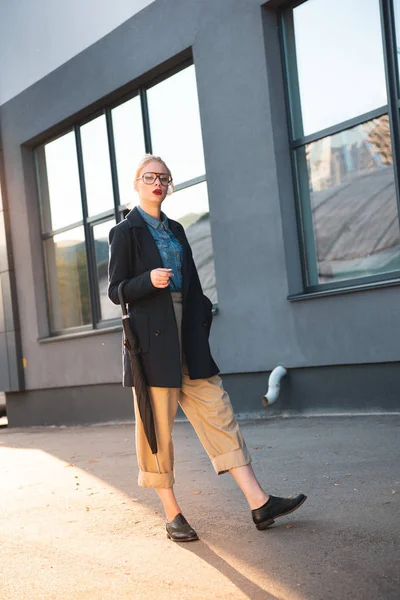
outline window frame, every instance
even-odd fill
[[[295,136],[295,122],[302,124],[301,116],[297,65],[289,64],[295,60],[293,49],[295,43],[293,31],[288,31],[287,12],[292,10],[310,0],[296,0],[285,4],[278,10],[279,35],[287,121],[288,125],[288,136],[293,182],[299,248],[301,260],[302,292],[287,296],[288,300],[297,300],[309,298],[400,284],[400,270],[362,277],[352,278],[326,283],[310,284],[310,271],[317,268],[312,216],[306,214],[310,207],[308,202],[301,197],[300,180],[296,158],[296,151],[310,143],[352,128],[372,119],[388,114],[389,118],[398,219],[400,225],[400,96],[399,73],[393,0],[379,0],[383,54],[388,104],[305,136],[301,135]]]
[[[97,331],[113,329],[120,324],[120,318],[101,319],[101,310],[93,227],[114,218],[117,224],[124,219],[128,210],[126,205],[120,203],[120,199],[115,144],[112,117],[112,110],[134,98],[139,96],[141,111],[145,151],[152,154],[152,144],[149,112],[147,98],[147,91],[159,83],[194,65],[192,57],[158,75],[131,87],[130,91],[114,98],[112,102],[106,102],[102,105],[80,119],[76,118],[65,129],[50,137],[41,139],[39,144],[32,146],[34,158],[36,177],[37,194],[40,217],[40,234],[42,245],[42,255],[46,277],[46,291],[49,338],[56,338],[62,336],[73,336]],[[84,226],[85,244],[91,312],[91,323],[84,325],[68,328],[52,329],[52,309],[47,259],[46,260],[45,242],[58,234],[71,230],[78,226]],[[43,213],[44,208],[49,211],[49,206],[44,205],[49,202],[48,191],[43,199],[42,180],[43,171],[39,167],[38,150],[43,149],[45,145],[69,133],[74,132],[77,157],[79,182],[82,208],[82,220],[57,229],[46,230],[44,226]],[[108,148],[113,195],[113,207],[107,211],[93,216],[89,216],[86,191],[81,134],[80,127],[102,115],[105,115],[107,134]],[[207,181],[205,172],[196,177],[182,182],[174,186],[174,191],[179,191]]]

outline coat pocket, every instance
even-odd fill
[[[130,313],[129,314],[131,326],[133,332],[137,338],[139,348],[142,354],[148,353],[149,349],[149,340],[150,336],[149,327],[149,314],[145,311],[139,310],[135,310]]]
[[[213,305],[212,301],[204,294],[203,295],[203,299],[207,309],[210,311],[212,311]]]
[[[211,301],[207,296],[203,294],[203,298],[205,307],[206,319],[208,328],[210,328],[212,323],[213,317],[212,311],[213,305]]]

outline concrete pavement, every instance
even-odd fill
[[[242,430],[253,457],[254,469],[268,492],[283,496],[305,492],[309,499],[299,511],[280,520],[266,532],[255,530],[245,501],[229,475],[216,476],[189,423],[177,422],[175,428],[177,495],[186,516],[199,533],[201,541],[177,545],[166,538],[160,504],[153,490],[138,489],[133,424],[64,428],[0,429],[0,600],[48,600],[175,599],[228,599],[343,600],[397,600],[400,596],[400,505],[399,416],[369,416],[357,417],[282,418],[243,422]]]

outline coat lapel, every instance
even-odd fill
[[[130,226],[133,230],[134,240],[138,248],[142,260],[146,267],[150,270],[163,267],[162,260],[156,244],[145,222],[140,215],[140,214],[136,207],[127,214],[126,218]]]
[[[169,220],[169,225],[171,230],[181,245],[183,250],[182,263],[183,297],[184,299],[189,288],[191,272],[191,267],[192,255],[191,250],[181,225],[173,220]]]

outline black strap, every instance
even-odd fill
[[[127,312],[126,303],[123,295],[123,291],[124,285],[130,280],[126,279],[119,284],[118,289],[118,295],[120,303],[123,316],[127,316]]]

